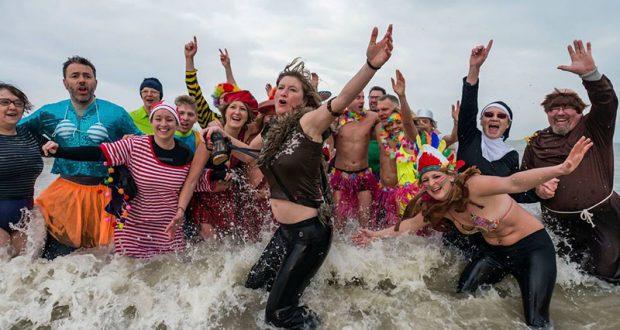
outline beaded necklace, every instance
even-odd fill
[[[367,115],[366,109],[361,112],[363,113],[359,113],[352,111],[346,110],[341,116],[340,114],[339,120],[338,122],[340,127],[352,122],[358,122],[365,118]]]
[[[380,135],[380,141],[382,144],[387,155],[391,159],[396,159],[397,162],[415,162],[416,158],[414,154],[407,155],[401,152],[401,147],[411,150],[413,150],[413,143],[407,139],[403,132],[399,132],[397,136],[394,135],[393,132],[387,133],[383,127],[382,127]],[[391,147],[388,143],[388,139],[391,141],[395,141],[396,143],[395,147]]]

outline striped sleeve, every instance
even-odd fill
[[[187,89],[190,96],[194,97],[196,101],[198,122],[201,127],[204,128],[212,121],[220,118],[220,116],[211,110],[204,96],[197,79],[197,69],[192,71],[186,71],[186,76],[185,80]]]
[[[128,165],[133,145],[134,138],[129,138],[127,139],[122,139],[118,141],[111,143],[102,143],[100,146],[108,161],[110,166]]]
[[[211,175],[213,171],[213,169],[209,168],[204,170],[201,176],[198,181],[197,185],[195,189],[195,192],[210,192],[214,191],[216,182],[211,180]]]

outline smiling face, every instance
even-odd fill
[[[180,123],[178,130],[182,133],[186,133],[190,131],[196,122],[197,120],[196,108],[192,105],[183,103],[183,104],[176,105],[179,113]]]
[[[389,134],[395,137],[399,135],[404,130],[403,125],[400,114],[396,113],[395,113],[391,115],[390,115],[385,125],[385,131]]]
[[[164,140],[168,140],[173,138],[174,134],[177,129],[179,125],[177,124],[176,119],[168,110],[162,109],[158,109],[152,114],[151,121],[151,125],[153,129],[154,135],[160,139]]]
[[[10,129],[14,129],[19,121],[22,117],[24,113],[24,106],[18,107],[12,102],[23,102],[18,97],[6,89],[0,89],[0,99],[7,99],[11,102],[8,106],[0,105],[0,125],[4,128]]]
[[[421,188],[425,190],[432,198],[438,201],[446,201],[452,188],[451,180],[453,180],[454,176],[445,173],[441,171],[436,170],[432,170],[423,174],[420,179],[420,184]]]
[[[489,107],[483,112],[481,117],[480,122],[483,132],[488,138],[492,139],[503,138],[504,132],[510,127],[511,123],[507,113],[501,109],[496,107]]]
[[[578,124],[582,117],[582,113],[577,112],[577,111],[574,107],[566,105],[561,106],[556,106],[551,108],[546,112],[549,123],[554,134],[565,135],[569,133]]]
[[[159,91],[155,89],[149,87],[145,87],[140,91],[140,95],[143,102],[144,108],[146,109],[147,113],[150,113],[150,110],[153,104],[154,104],[161,101],[161,95]]]
[[[301,82],[298,78],[291,76],[284,76],[279,82],[276,88],[275,97],[274,96],[276,112],[279,115],[291,112],[294,109],[304,105],[304,93]]]
[[[96,89],[97,83],[93,69],[87,65],[76,63],[71,63],[66,70],[66,76],[63,80],[65,87],[69,93],[71,100],[75,103],[83,105],[88,105],[94,98],[94,94]]]
[[[249,111],[245,103],[238,101],[234,101],[229,104],[224,112],[225,118],[225,126],[235,129],[239,129],[243,128],[248,121],[249,115]]]

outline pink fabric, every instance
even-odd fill
[[[336,207],[336,213],[339,218],[344,219],[351,217],[357,217],[359,208],[359,201],[357,195],[358,192],[365,191],[370,191],[372,195],[374,195],[377,185],[376,179],[369,168],[356,172],[347,172],[334,168],[330,176],[330,185],[333,191],[339,191],[340,195],[340,199],[338,204]]]

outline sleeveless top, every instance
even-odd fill
[[[318,208],[323,201],[323,193],[321,185],[322,142],[314,142],[303,131],[298,121],[294,128],[269,164],[263,164],[260,168],[267,180],[270,188],[270,198],[285,200],[289,200],[295,203],[314,208]],[[329,129],[322,134],[325,140],[329,135]]]

